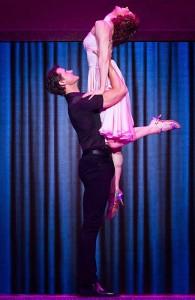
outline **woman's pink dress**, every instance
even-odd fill
[[[100,130],[101,135],[104,135],[106,139],[112,139],[116,141],[128,141],[132,140],[135,134],[134,129],[134,122],[131,113],[129,92],[123,99],[113,106],[101,112],[101,118],[102,126]],[[88,91],[92,91],[100,88],[100,76],[98,64],[98,59],[97,55],[92,52],[94,50],[98,50],[98,47],[96,37],[90,32],[86,37],[83,42],[84,47],[87,53],[88,65],[89,65],[88,82]],[[114,68],[117,72],[121,79],[124,81],[122,74],[116,63],[112,59],[112,64]],[[109,89],[110,85],[109,78],[107,81],[106,89]]]

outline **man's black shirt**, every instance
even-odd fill
[[[101,128],[100,112],[103,108],[103,95],[94,95],[89,101],[89,97],[82,98],[83,93],[77,92],[73,92],[65,95],[68,105],[68,112],[71,123],[75,130],[76,130],[80,145],[83,151],[93,149],[103,149],[105,146],[105,140],[103,136],[99,132],[100,126]]]

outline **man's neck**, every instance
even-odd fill
[[[68,88],[66,85],[66,94],[68,94],[74,92],[80,92],[80,89],[79,91],[78,87],[75,86],[75,87]]]

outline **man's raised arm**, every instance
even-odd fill
[[[109,76],[111,83],[111,89],[107,90],[103,93],[103,100],[104,98],[103,104],[103,108],[107,108],[112,106],[120,101],[125,96],[128,91],[128,90],[126,86],[122,81],[118,74],[117,73],[114,69],[111,62],[110,61],[109,70]]]

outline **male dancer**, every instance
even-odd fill
[[[95,256],[96,244],[96,240],[103,218],[110,190],[111,181],[114,174],[114,167],[111,154],[109,147],[105,143],[105,139],[99,132],[99,128],[101,127],[100,110],[110,107],[120,101],[126,94],[128,90],[113,68],[110,63],[109,70],[109,77],[111,81],[112,89],[104,91],[103,95],[96,95],[91,98],[89,96],[83,97],[83,93],[80,93],[77,85],[79,77],[73,74],[73,70],[66,70],[58,66],[54,66],[49,72],[46,79],[46,85],[49,92],[55,94],[64,95],[68,104],[68,112],[71,123],[77,133],[78,139],[83,152],[82,156],[79,163],[79,176],[84,185],[83,207],[84,215],[84,219],[80,235],[79,258],[79,292],[81,296],[87,296],[110,297],[115,295],[103,289],[98,280],[96,272],[97,272]]]

